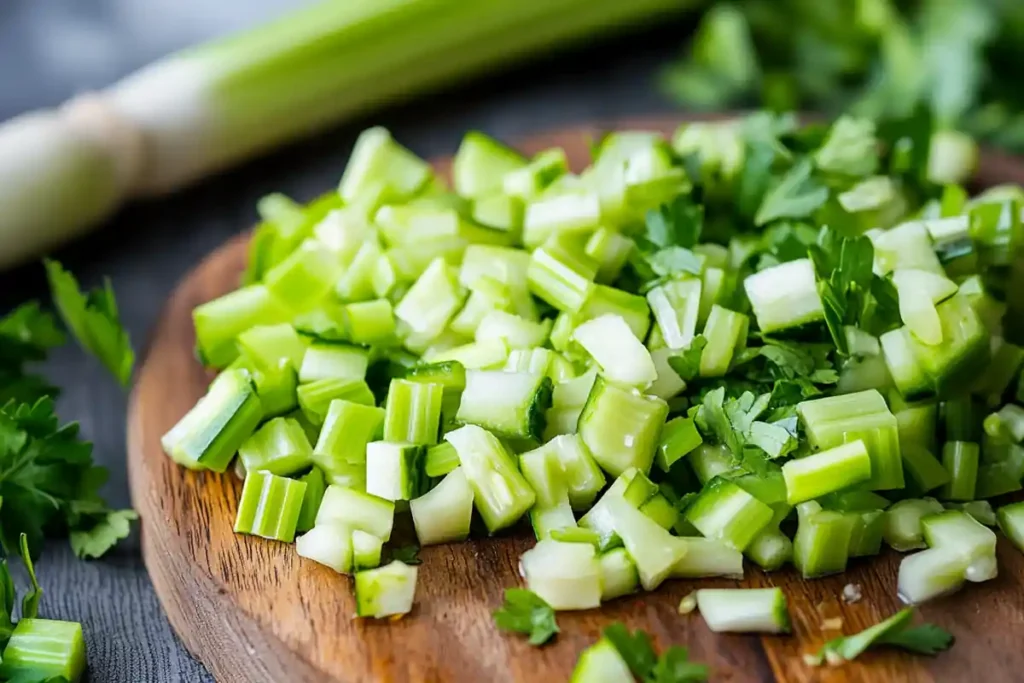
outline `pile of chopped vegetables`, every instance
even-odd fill
[[[802,127],[792,116],[757,113],[739,121],[684,124],[670,140],[646,131],[614,132],[593,143],[591,166],[574,175],[561,148],[525,157],[480,133],[467,134],[453,161],[452,187],[379,127],[361,134],[338,189],[302,207],[279,194],[264,199],[242,288],[194,309],[198,356],[221,372],[195,407],[162,439],[167,454],[184,467],[244,476],[235,531],[296,544],[298,554],[353,576],[358,616],[386,617],[411,611],[417,568],[398,560],[380,566],[397,515],[410,514],[420,545],[462,541],[477,529],[493,535],[528,519],[538,543],[520,558],[527,591],[512,590],[497,622],[542,644],[558,630],[552,610],[588,609],[674,578],[743,575],[746,561],[772,572],[790,564],[807,579],[835,573],[888,545],[904,553],[894,591],[912,605],[997,576],[995,524],[1018,546],[1024,542],[1024,507],[1012,504],[995,512],[987,500],[1021,489],[1024,462],[1024,386],[1019,377],[1024,349],[1005,339],[1003,321],[1019,308],[1024,190],[998,186],[972,198],[964,188],[978,157],[972,140],[915,117],[877,122],[849,117]],[[629,632],[617,627],[583,655],[573,681],[692,680],[704,670],[677,648],[657,658],[649,644],[637,665]],[[698,606],[713,631],[789,631],[785,596],[772,590],[698,590],[683,606]],[[848,660],[876,641],[930,654],[949,646],[949,635],[932,626],[909,628],[909,610],[857,637],[830,643],[816,661]],[[691,672],[661,679],[656,667]]]

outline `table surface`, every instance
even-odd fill
[[[672,104],[658,95],[655,81],[659,66],[677,54],[688,27],[683,22],[563,54],[384,111],[259,160],[167,199],[130,207],[96,233],[54,254],[89,285],[108,275],[114,283],[123,319],[137,349],[142,347],[162,305],[177,281],[205,254],[255,221],[255,201],[267,192],[280,191],[303,201],[336,184],[358,131],[369,125],[383,124],[415,152],[427,157],[453,152],[465,130],[476,129],[510,140],[536,130],[572,123],[671,110]],[[281,0],[3,0],[0,4],[0,120],[34,107],[54,105],[78,90],[99,87],[160,54],[269,16],[296,2]],[[100,561],[78,561],[64,542],[50,541],[37,568],[45,593],[41,607],[42,616],[83,622],[92,683],[189,683],[213,680],[175,638],[162,612],[141,561],[137,535]],[[81,422],[84,435],[95,442],[95,460],[111,469],[106,495],[114,506],[129,505],[125,466],[125,393],[90,359],[71,346],[58,351],[42,370],[65,389],[58,403],[60,417]],[[47,298],[42,268],[34,264],[0,275],[0,311],[29,298]]]

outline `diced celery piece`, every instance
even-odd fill
[[[289,361],[276,368],[264,368],[256,367],[256,363],[250,362],[244,357],[240,357],[232,364],[231,369],[242,368],[248,370],[253,381],[262,409],[264,418],[280,416],[291,412],[298,407],[297,394],[298,380],[297,373]]]
[[[960,391],[971,383],[986,368],[990,355],[990,338],[988,332],[966,298],[961,296],[954,296],[936,306],[941,325],[943,342],[935,346],[930,346],[919,341],[910,334],[909,343],[915,357],[939,394],[944,395]]]
[[[909,499],[896,502],[884,512],[883,527],[883,536],[887,544],[896,550],[902,552],[926,547],[921,521],[926,516],[940,513],[944,510],[942,504],[932,498]]]
[[[237,356],[236,338],[247,330],[258,325],[271,325],[288,321],[292,314],[285,305],[277,300],[265,285],[250,285],[195,307],[192,314],[195,328],[198,354],[204,365],[219,368],[228,366]]]
[[[477,224],[464,218],[458,209],[448,206],[429,205],[422,203],[412,203],[404,205],[383,205],[375,214],[374,221],[385,241],[394,249],[425,245],[482,243],[505,245],[511,242],[512,236],[509,232]]]
[[[734,459],[727,447],[721,445],[703,444],[692,451],[688,459],[700,483],[705,486],[716,477],[727,474],[734,469]]]
[[[263,417],[262,407],[246,370],[237,369],[223,372],[211,384],[206,395],[160,440],[166,453],[177,463],[191,469],[206,469],[224,473],[242,442],[249,438]]]
[[[358,529],[351,531],[353,570],[357,572],[364,569],[372,569],[380,566],[382,553],[383,541],[378,537]]]
[[[314,525],[316,516],[326,488],[326,483],[323,471],[315,466],[299,480],[307,484],[296,529],[300,533],[308,532]]]
[[[772,509],[736,484],[724,479],[716,478],[707,485],[684,513],[684,517],[707,538],[720,541],[739,551],[744,550],[759,533],[768,526],[774,515]]]
[[[469,370],[466,374],[466,385],[456,419],[463,423],[478,425],[508,437],[539,438],[544,429],[545,411],[551,406],[552,382],[544,375],[528,373],[509,373],[501,371]]]
[[[575,610],[600,607],[601,593],[601,569],[593,546],[588,544],[566,543],[550,540],[542,540],[532,549],[523,554],[520,563],[528,588],[550,605],[554,610]]]
[[[744,314],[728,310],[716,304],[712,307],[703,332],[708,344],[702,351],[700,363],[700,377],[721,377],[727,373],[735,355],[745,349],[747,333],[749,326],[749,317]]]
[[[692,451],[703,442],[692,418],[677,417],[672,419],[665,423],[660,441],[657,445],[657,452],[654,456],[654,461],[663,472],[668,472],[673,465]]]
[[[475,131],[470,131],[465,135],[453,160],[452,175],[455,190],[462,196],[477,197],[502,189],[503,179],[507,174],[526,167],[527,161],[522,155],[485,134]]]
[[[945,503],[944,505],[947,509],[958,510],[962,511],[970,516],[977,522],[989,527],[993,527],[997,525],[997,519],[995,511],[988,501],[979,500],[960,503]]]
[[[905,471],[920,491],[927,492],[949,482],[949,474],[934,455],[937,405],[925,404],[906,408],[896,413],[899,436],[901,456]]]
[[[708,319],[713,306],[728,300],[736,286],[736,273],[728,272],[722,267],[706,266],[702,275],[702,287],[700,303],[698,314],[698,325],[704,325]],[[705,245],[710,247],[719,245]]]
[[[591,290],[594,286],[593,279],[596,273],[596,264],[584,254],[580,256],[561,246],[561,241],[554,239],[534,249],[530,257],[527,273],[528,286],[531,293],[562,312],[575,313],[580,311],[590,295]]]
[[[712,632],[763,633],[789,633],[791,628],[787,602],[781,588],[700,589],[696,591],[695,596],[700,613]]]
[[[342,301],[353,302],[371,299],[376,295],[373,281],[378,264],[382,255],[382,251],[375,235],[362,243],[359,249],[335,284],[335,292]]]
[[[579,420],[578,432],[583,442],[603,469],[616,477],[630,467],[635,467],[645,473],[649,471],[653,461],[661,430],[668,413],[668,405],[661,399],[607,382],[601,377],[595,382]]]
[[[327,295],[342,272],[342,265],[336,254],[314,239],[307,239],[290,255],[266,274],[264,281],[268,290],[272,296],[283,303],[292,311],[296,313],[311,309]]]
[[[554,507],[564,502],[568,505],[568,487],[565,473],[555,450],[545,446],[540,447],[519,455],[519,469],[536,494],[536,506],[546,508]]]
[[[510,349],[527,349],[542,346],[547,340],[551,327],[551,321],[534,322],[511,313],[499,310],[492,310],[482,317],[475,331],[474,340],[479,343],[495,339],[504,339],[508,345]]]
[[[298,403],[306,417],[315,425],[320,425],[324,423],[331,403],[337,399],[369,406],[373,406],[375,402],[374,396],[365,380],[345,379],[324,379],[300,385],[297,390]]]
[[[958,510],[947,510],[940,513],[924,517],[921,522],[925,539],[930,547],[952,551],[959,555],[967,564],[964,576],[968,581],[977,582],[989,580],[996,576],[996,536],[994,532],[978,522],[966,513]]]
[[[796,327],[824,319],[824,311],[817,287],[813,266],[809,259],[798,259],[767,268],[744,278],[744,287],[761,331],[766,334]]]
[[[850,543],[848,551],[849,557],[876,556],[880,551],[884,528],[884,512],[880,510],[865,510],[863,511],[852,511],[845,513],[853,518]]]
[[[1016,502],[999,508],[996,513],[997,520],[999,528],[1003,533],[1014,545],[1019,550],[1024,551],[1024,502]]]
[[[374,230],[364,212],[358,210],[355,206],[331,210],[313,227],[313,236],[328,249],[334,252],[339,262],[347,266],[351,263],[362,244],[374,235]]]
[[[565,152],[562,148],[552,148],[541,152],[535,155],[524,168],[511,171],[504,176],[502,186],[505,193],[524,198],[532,198],[548,187],[556,180],[568,172],[568,163]]]
[[[314,526],[296,540],[296,550],[299,556],[309,559],[329,567],[339,573],[347,574],[352,571],[353,563],[352,532],[348,527],[339,522],[323,522]]]
[[[949,474],[949,482],[940,489],[940,497],[949,500],[974,500],[980,457],[980,448],[978,444],[964,441],[949,441],[944,445],[942,463],[944,468]]]
[[[424,463],[424,469],[427,476],[432,478],[443,477],[455,469],[459,466],[459,462],[457,453],[452,445],[444,440],[439,443],[429,447],[426,451]]]
[[[381,618],[405,614],[411,611],[414,599],[417,576],[417,569],[396,560],[385,566],[356,572],[354,579],[354,588],[358,617]]]
[[[377,299],[370,301],[350,303],[344,309],[351,341],[357,344],[378,344],[390,342],[396,338],[396,320],[391,302],[386,299]]]
[[[744,575],[743,562],[743,554],[734,548],[720,541],[698,537],[694,537],[685,539],[688,550],[684,557],[673,567],[672,576],[676,578],[691,578],[714,577],[718,576],[741,579]]]
[[[453,331],[468,337],[473,337],[480,323],[489,312],[496,311],[513,311],[513,301],[512,292],[509,286],[487,275],[480,275],[471,286],[470,293],[465,304],[458,314],[450,321],[449,328]]]
[[[600,368],[601,374],[609,380],[644,389],[657,378],[657,372],[649,353],[621,316],[608,314],[580,324],[573,332],[573,339],[588,352]]]
[[[455,273],[443,259],[438,258],[432,261],[395,308],[395,316],[408,330],[411,336],[417,340],[429,340],[439,335],[462,304],[463,294],[459,287]]]
[[[597,280],[606,283],[614,282],[618,278],[630,255],[635,245],[634,241],[618,232],[605,227],[601,227],[593,233],[587,242],[585,249],[586,254],[599,263]]]
[[[844,571],[848,562],[850,544],[855,520],[850,514],[824,510],[816,502],[806,502],[798,507],[799,522],[794,540],[794,564],[801,573],[804,578],[814,578]]]
[[[635,679],[629,667],[612,642],[602,637],[598,642],[584,650],[580,655],[569,681],[571,683],[633,683]]]
[[[518,469],[506,449],[494,435],[475,425],[467,425],[449,433],[445,437],[457,450],[462,468],[474,494],[474,502],[489,531],[493,533],[514,523],[536,502],[536,496]]]
[[[307,349],[299,371],[299,382],[306,383],[327,379],[345,379],[358,380],[365,379],[369,361],[369,352],[363,348],[341,343],[314,342]]]
[[[645,390],[649,394],[667,400],[674,398],[686,389],[686,382],[682,380],[669,363],[669,358],[677,354],[674,350],[665,347],[651,349],[651,355],[657,374],[657,379]],[[647,348],[651,348],[650,343]]]
[[[473,202],[471,211],[472,219],[483,226],[507,234],[500,243],[512,243],[521,233],[524,220],[525,208],[521,199],[512,196],[498,193],[476,198]]]
[[[792,561],[794,549],[792,540],[777,528],[770,526],[755,537],[745,550],[745,554],[760,567],[765,571],[774,571],[779,569],[787,562]]]
[[[510,352],[507,342],[503,339],[493,339],[483,342],[466,344],[443,351],[425,353],[423,359],[433,364],[448,362],[457,362],[468,370],[473,370],[500,367],[506,362]]]
[[[669,530],[675,527],[680,515],[679,511],[662,493],[657,493],[642,504],[639,508],[640,512],[644,514],[656,522],[661,527]]]
[[[955,592],[963,585],[968,562],[955,551],[947,548],[931,548],[903,558],[899,566],[897,588],[900,599],[909,604],[917,604]]]
[[[604,285],[596,285],[591,288],[588,296],[578,316],[577,323],[582,323],[607,314],[614,314],[623,318],[629,326],[635,336],[641,340],[645,339],[651,327],[650,309],[646,298],[642,296]]]
[[[74,683],[79,683],[86,669],[86,652],[81,623],[35,618],[21,618],[14,627],[5,646],[3,660],[0,664],[0,675],[4,680],[17,681],[46,681],[59,679]]]
[[[313,450],[313,460],[325,473],[332,483],[341,483],[363,490],[366,483],[366,445],[380,436],[385,413],[382,408],[334,399],[330,404],[316,444]]]
[[[915,269],[943,275],[944,271],[935,253],[926,223],[918,221],[914,221],[898,225],[888,230],[872,234],[871,239],[874,247],[875,267],[876,271],[884,275],[898,269]]]
[[[600,564],[602,593],[601,600],[603,602],[635,592],[639,585],[639,578],[635,564],[624,548],[616,548],[600,555],[598,559]]]
[[[882,334],[879,339],[887,369],[900,392],[908,401],[926,396],[935,392],[931,380],[918,360],[911,343],[910,331],[905,328],[899,328]]]
[[[386,200],[402,200],[414,195],[430,181],[432,174],[429,165],[393,140],[389,132],[380,126],[364,130],[357,140],[339,185],[339,193],[346,204],[357,204],[368,195],[376,195]]]
[[[404,442],[377,441],[366,444],[366,492],[391,501],[404,500],[408,501],[418,496],[426,486],[423,477],[423,461],[425,450],[422,445]]]
[[[285,363],[294,368],[300,368],[308,345],[299,336],[292,325],[284,323],[269,325],[257,325],[238,335],[237,342],[239,350],[244,357],[254,362],[257,367],[264,369],[278,369]]]
[[[432,490],[409,502],[410,511],[420,545],[424,546],[462,540],[468,537],[473,509],[474,495],[462,467],[456,467]]]
[[[788,502],[793,505],[817,498],[828,493],[840,490],[869,479],[871,475],[871,460],[863,441],[858,440],[817,453],[788,461],[782,467],[788,494]]]
[[[666,345],[669,349],[676,350],[688,348],[696,332],[702,284],[700,278],[681,276],[683,279],[675,279],[653,288],[647,294],[648,303]]]
[[[575,528],[575,517],[567,498],[557,505],[547,506],[539,504],[534,505],[529,512],[530,521],[536,538],[540,541],[547,539],[558,540],[553,538],[554,534]]]
[[[393,379],[390,384],[386,404],[386,414],[384,424],[384,440],[394,442],[402,442],[421,445],[432,445],[438,443],[438,438],[444,391],[444,385],[438,383]]]
[[[636,565],[641,584],[645,590],[653,590],[671,575],[674,568],[687,554],[688,548],[686,541],[672,535],[621,497],[613,497],[608,500],[608,514],[615,532],[622,540],[624,546]]]
[[[541,447],[554,452],[563,471],[568,489],[568,495],[573,510],[585,510],[589,508],[605,484],[605,477],[589,450],[577,434],[557,436]]]
[[[548,194],[530,201],[526,207],[523,228],[523,242],[526,247],[532,249],[540,245],[550,237],[558,233],[589,233],[597,228],[601,219],[600,199],[596,193],[584,191],[575,191],[562,193]]]
[[[875,389],[861,392],[801,402],[796,409],[807,433],[809,443],[817,449],[829,449],[845,443],[862,440],[871,458],[869,488],[873,490],[900,489],[904,487],[904,481],[897,419],[889,412],[883,397]]]
[[[312,448],[302,426],[295,419],[279,417],[265,423],[238,448],[238,455],[247,472],[264,471],[279,475],[286,476],[307,468],[312,462]]]
[[[345,525],[352,529],[359,529],[378,537],[385,541],[390,539],[394,519],[395,503],[371,494],[346,487],[332,484],[325,491],[315,522],[316,526],[327,523],[337,523]]]
[[[289,543],[293,541],[306,487],[306,482],[281,477],[267,472],[256,471],[247,473],[238,507],[234,528],[235,532],[255,535],[272,540],[284,541]]]
[[[624,500],[632,506],[638,508],[656,492],[657,488],[644,474],[635,468],[630,468],[617,478],[596,503],[579,521],[579,526],[596,532],[599,537],[599,548],[605,550],[621,545],[621,540],[615,531],[610,510],[610,501],[614,499]]]

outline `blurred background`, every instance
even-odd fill
[[[88,286],[109,275],[117,292],[122,318],[139,350],[174,284],[209,251],[256,221],[255,200],[274,190],[304,201],[335,185],[359,131],[369,125],[387,125],[398,140],[426,158],[453,152],[464,131],[475,128],[511,142],[530,132],[584,121],[613,123],[632,116],[680,110],[722,110],[767,105],[816,111],[856,110],[873,116],[902,115],[918,110],[1009,150],[1024,148],[1023,92],[1019,87],[1019,65],[1024,63],[1024,3],[1019,0],[749,0],[732,3],[679,0],[681,11],[657,23],[547,51],[525,64],[501,65],[491,72],[367,114],[225,172],[167,198],[128,206],[96,231],[54,254]],[[0,121],[34,109],[56,106],[75,94],[104,87],[162,55],[261,23],[305,4],[306,0],[0,0]],[[38,568],[45,588],[44,615],[84,622],[92,681],[204,681],[210,678],[176,641],[160,610],[133,538],[101,561],[78,562],[63,541],[52,542]],[[102,369],[71,346],[56,351],[44,371],[66,388],[58,404],[61,417],[82,421],[84,434],[96,442],[96,459],[112,471],[106,494],[114,506],[128,505],[124,440],[126,395],[106,378]],[[28,298],[48,299],[42,268],[32,263],[0,274],[0,311]]]

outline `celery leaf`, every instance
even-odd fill
[[[501,608],[495,611],[493,615],[496,625],[503,630],[527,634],[531,645],[539,646],[544,644],[559,632],[554,609],[540,597],[531,591],[523,589],[505,589],[505,601]]]

